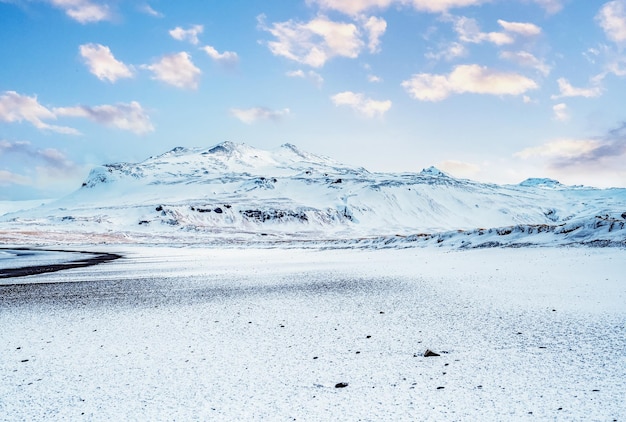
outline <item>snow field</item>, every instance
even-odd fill
[[[340,417],[346,420],[620,420],[626,412],[626,305],[626,263],[623,249],[548,248],[453,251],[431,249],[377,250],[243,250],[125,247],[123,259],[102,265],[23,279],[41,284],[0,286],[0,420],[326,420]],[[442,354],[438,357],[422,357],[427,348]],[[346,388],[334,388],[341,381],[349,384]]]

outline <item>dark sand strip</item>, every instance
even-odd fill
[[[49,252],[62,252],[81,253],[92,256],[85,259],[71,261],[59,264],[43,265],[16,268],[0,269],[0,279],[7,278],[22,277],[60,271],[75,268],[87,267],[115,260],[121,258],[121,255],[109,253],[101,253],[77,251],[57,250],[52,250]],[[10,250],[28,250],[30,249],[13,248]]]

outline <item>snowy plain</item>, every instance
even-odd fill
[[[623,420],[626,414],[626,250],[619,248],[548,247],[459,250],[432,247],[399,249],[321,249],[101,246],[98,251],[123,253],[124,258],[101,265],[21,278],[4,280],[0,292],[0,420],[567,420],[602,421]],[[423,357],[427,348],[438,353],[439,357]]]

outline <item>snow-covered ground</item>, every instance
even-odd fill
[[[102,246],[105,252],[123,252],[124,258],[106,264],[19,279],[23,284],[0,285],[0,420],[521,420],[623,420],[626,410],[626,250],[619,248],[543,248],[456,250],[440,248],[383,249],[244,249]],[[437,357],[423,357],[427,348],[441,354]]]

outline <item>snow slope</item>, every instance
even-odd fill
[[[14,243],[24,238],[57,241],[74,241],[82,237],[85,241],[194,242],[220,241],[333,240],[377,239],[393,243],[403,239],[464,244],[472,237],[474,246],[532,242],[587,243],[621,245],[626,244],[626,189],[598,189],[578,186],[568,187],[550,179],[529,179],[518,185],[495,185],[454,178],[432,167],[419,173],[375,173],[341,164],[329,158],[307,153],[288,143],[272,151],[260,150],[247,145],[225,142],[208,149],[177,148],[139,163],[108,164],[94,169],[79,190],[64,198],[31,210],[7,214],[0,219],[0,234]]]

